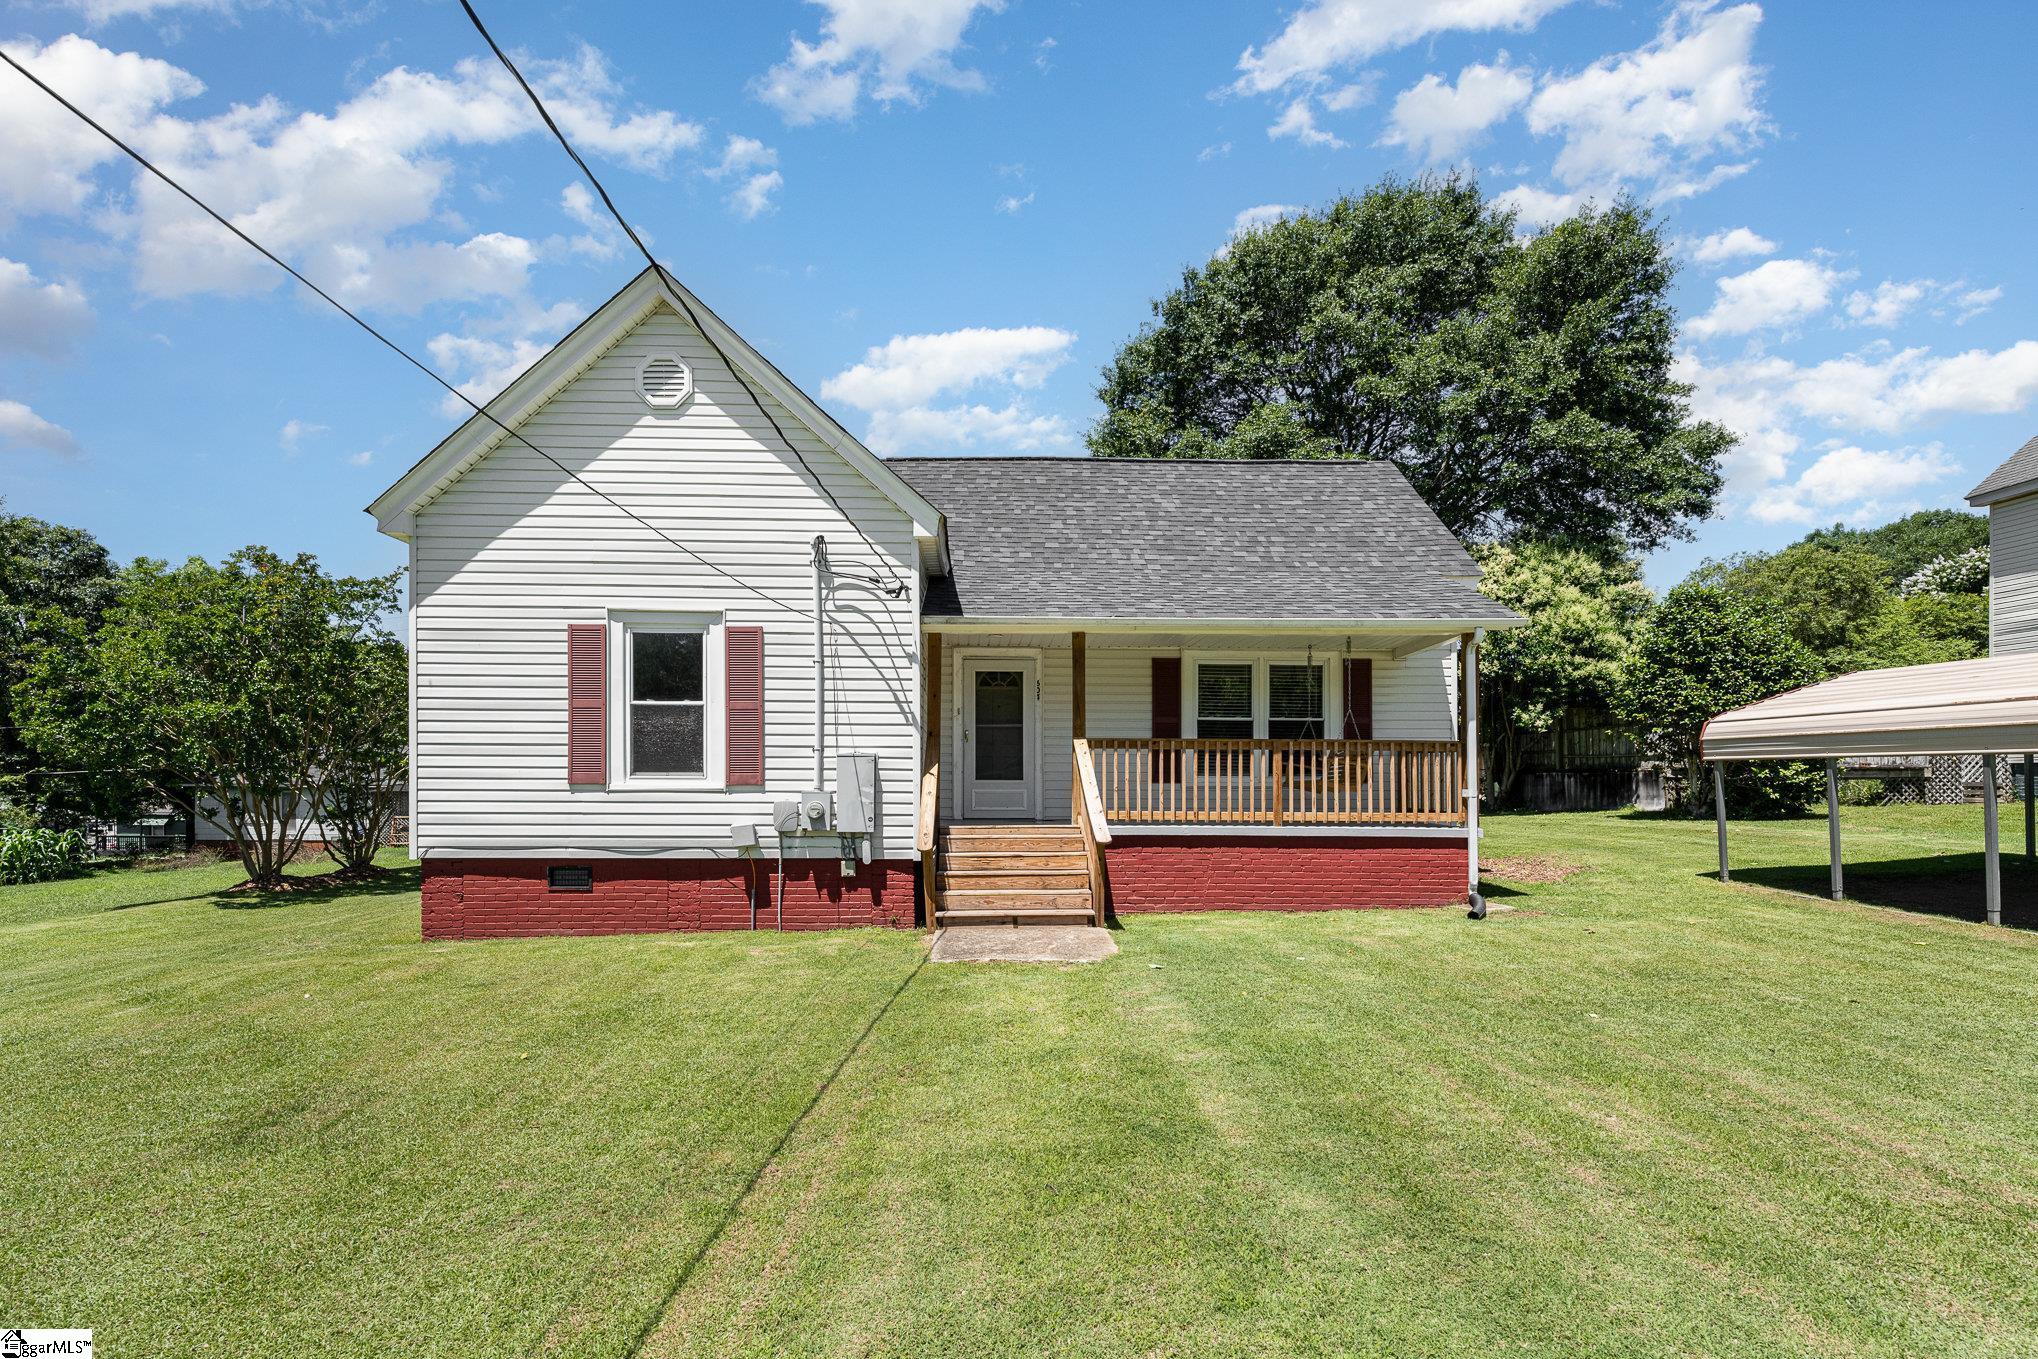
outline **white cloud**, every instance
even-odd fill
[[[1009,215],[1016,214],[1035,201],[1035,191],[1029,191],[1023,196],[1007,195],[999,199],[995,207],[998,212]]]
[[[0,352],[28,353],[46,359],[62,358],[69,353],[73,344],[91,327],[93,315],[83,291],[62,281],[44,282],[26,265],[0,256]]]
[[[1321,96],[1319,101],[1326,110],[1340,113],[1349,112],[1372,103],[1378,97],[1379,73],[1370,71],[1361,80],[1347,84]]]
[[[47,420],[19,401],[0,399],[0,444],[38,450],[62,457],[74,457],[81,451],[81,444],[70,431]]]
[[[1585,191],[1563,192],[1551,191],[1528,185],[1522,185],[1496,195],[1494,201],[1496,206],[1513,211],[1522,222],[1532,226],[1548,226],[1571,216],[1591,201],[1592,195]]]
[[[1229,235],[1232,239],[1289,217],[1305,210],[1298,205],[1275,203],[1267,203],[1245,208],[1235,215]]]
[[[372,450],[364,450],[348,456],[347,461],[351,466],[362,467],[368,466],[373,461],[374,455]]]
[[[151,17],[162,11],[178,9],[225,12],[233,8],[237,0],[72,0],[71,7],[82,13],[88,24],[96,26],[129,17]]]
[[[812,0],[828,12],[820,40],[811,43],[794,36],[788,57],[753,83],[754,92],[793,125],[851,118],[864,96],[882,103],[921,103],[929,86],[976,91],[985,87],[981,73],[957,66],[953,59],[966,30],[979,13],[1001,11],[1004,0]]]
[[[1464,67],[1454,85],[1431,73],[1395,98],[1388,130],[1380,139],[1380,144],[1405,146],[1431,162],[1453,158],[1474,143],[1485,130],[1510,115],[1528,99],[1534,85],[1528,71],[1506,65],[1504,54],[1498,65],[1475,64]]]
[[[958,447],[996,446],[1020,452],[1072,446],[1075,437],[1066,420],[1058,415],[1035,415],[1016,402],[999,409],[976,405],[942,408],[923,407],[873,412],[865,439],[872,449],[887,455],[917,449],[948,449]]]
[[[779,159],[776,150],[757,139],[742,135],[731,135],[726,141],[721,162],[705,171],[710,178],[741,177],[725,200],[737,214],[747,220],[753,219],[772,208],[772,196],[783,184],[783,176],[775,167]]]
[[[1918,279],[1905,281],[1887,280],[1877,285],[1872,293],[1856,290],[1845,299],[1844,306],[1849,317],[1862,325],[1885,328],[1892,328],[1911,310],[1939,287],[1932,279]]]
[[[1263,46],[1245,49],[1236,66],[1241,73],[1232,88],[1237,93],[1264,94],[1282,89],[1292,83],[1315,84],[1334,70],[1447,31],[1526,30],[1570,0],[1313,0],[1289,19],[1282,32]]]
[[[1709,311],[1687,323],[1686,332],[1699,337],[1739,334],[1789,324],[1822,311],[1830,304],[1835,287],[1850,276],[1810,259],[1771,260],[1748,272],[1719,280],[1717,298]]]
[[[1045,326],[970,328],[942,333],[900,336],[867,351],[862,361],[825,381],[821,394],[871,414],[866,440],[879,452],[890,453],[912,448],[988,444],[1014,449],[1034,449],[1071,443],[1073,436],[1062,417],[1029,412],[1020,394],[1036,388],[1069,359],[1074,333]],[[1002,408],[969,401],[937,407],[938,399],[985,389],[1003,389],[1011,395]]]
[[[1961,293],[1956,300],[1959,311],[1955,324],[1961,324],[1986,311],[2005,294],[2001,285],[1988,288],[1967,290]]]
[[[347,302],[411,311],[437,300],[522,293],[536,248],[519,237],[487,232],[463,241],[418,239],[417,233],[446,218],[442,200],[455,172],[449,148],[503,143],[543,130],[521,92],[497,63],[469,58],[445,76],[395,67],[328,113],[294,112],[272,97],[189,121],[163,112],[163,105],[201,93],[202,83],[165,63],[111,51],[70,36],[41,49],[24,43],[8,50],[96,111],[205,199]],[[92,220],[120,238],[135,262],[139,290],[153,296],[267,291],[279,283],[275,270],[158,182],[139,176],[132,204],[99,208]],[[527,60],[526,71],[570,136],[593,154],[657,173],[701,141],[701,128],[664,110],[623,111],[622,95],[600,53],[584,46],[571,60]],[[0,140],[0,196],[24,211],[78,214],[96,206],[92,171],[117,153],[19,81],[0,84],[0,122],[30,127],[34,136]],[[20,106],[23,89],[43,107]]]
[[[1304,96],[1290,102],[1279,117],[1266,129],[1269,139],[1293,138],[1306,145],[1338,149],[1348,144],[1335,134],[1317,126],[1310,97]]]
[[[11,72],[0,84],[0,126],[8,130],[0,142],[0,226],[17,214],[80,212],[94,197],[92,170],[122,153],[28,82]],[[91,110],[95,118],[116,134],[129,138],[147,127],[165,105],[202,93],[203,82],[167,62],[130,53],[114,53],[82,37],[70,34],[42,47],[29,40],[0,43],[0,47],[68,98]]]
[[[546,309],[527,302],[515,302],[496,317],[476,323],[465,333],[440,333],[426,344],[437,370],[456,379],[457,390],[476,403],[484,405],[550,349],[555,338],[569,332],[587,313],[576,301],[561,301]],[[440,401],[440,413],[450,418],[464,418],[472,414],[470,406],[449,392]]]
[[[293,418],[285,423],[279,432],[278,443],[285,452],[296,453],[304,440],[329,431],[329,427],[325,425]]]
[[[569,244],[573,252],[595,259],[607,260],[614,257],[621,248],[623,236],[613,219],[598,205],[594,195],[583,182],[573,180],[562,189],[561,209],[585,230],[573,237]]]
[[[1924,483],[1936,463],[1937,446],[1863,458],[1851,453],[1830,459],[1801,491],[1788,472],[1806,441],[1799,429],[1807,422],[1838,430],[1886,435],[1946,416],[2021,413],[2038,401],[2038,340],[2025,340],[1998,351],[1975,350],[1940,357],[1921,347],[1894,351],[1879,343],[1862,352],[1805,366],[1776,356],[1757,356],[1712,366],[1690,352],[1679,354],[1673,375],[1694,387],[1691,403],[1695,415],[1724,424],[1741,438],[1723,466],[1734,498],[1786,519],[1805,507],[1829,510],[1850,476],[1860,477],[1859,502],[1876,505]]]
[[[1956,471],[1957,466],[1938,444],[1922,448],[1879,451],[1849,445],[1832,448],[1807,467],[1794,481],[1764,487],[1752,497],[1750,511],[1765,522],[1808,523],[1833,521],[1876,522],[1915,507],[1907,498]]]
[[[1743,150],[1768,131],[1769,124],[1757,101],[1762,75],[1752,63],[1753,40],[1763,14],[1756,4],[1740,4],[1724,10],[1690,0],[1675,7],[1653,41],[1629,53],[1602,59],[1577,74],[1547,80],[1528,106],[1527,123],[1532,132],[1564,139],[1553,170],[1568,186],[1604,185],[1635,180],[1681,179],[1683,193],[1695,192],[1706,180],[1692,177],[1694,166],[1716,152]]]
[[[772,196],[783,186],[783,174],[776,169],[749,176],[729,194],[727,200],[734,211],[746,220],[754,219],[772,208]]]
[[[1232,144],[1229,140],[1204,146],[1199,152],[1197,158],[1199,162],[1206,162],[1217,159],[1228,157],[1232,150]]]
[[[1744,226],[1707,235],[1691,248],[1691,259],[1702,264],[1712,264],[1749,256],[1764,256],[1774,253],[1776,244]]]

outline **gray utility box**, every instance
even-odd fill
[[[859,836],[858,857],[865,863],[872,862],[874,845],[880,836],[880,806],[877,756],[868,753],[850,752],[838,756],[837,783],[838,829],[842,834]]]

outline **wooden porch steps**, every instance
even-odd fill
[[[966,825],[943,827],[938,861],[941,905],[936,922],[943,925],[990,924],[1089,923],[1096,914],[1081,832],[1075,826],[1025,825]]]

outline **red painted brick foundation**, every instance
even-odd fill
[[[423,937],[449,939],[750,929],[754,898],[758,929],[777,929],[776,861],[689,858],[685,859],[426,859],[423,864]],[[845,881],[835,860],[787,860],[784,899],[784,929],[813,930],[858,926],[910,927],[915,923],[917,866],[909,861],[872,863]],[[548,889],[546,868],[556,863],[588,864],[594,869],[592,892],[556,892]]]
[[[1463,903],[1468,899],[1468,859],[1464,840],[1415,837],[1265,837],[1257,836],[1137,837],[1114,832],[1114,841],[1104,850],[1113,911],[1121,914],[1215,910],[1271,910],[1304,911],[1351,908],[1430,906]]]

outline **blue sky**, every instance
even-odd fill
[[[1096,373],[1180,274],[1245,225],[1364,188],[1384,173],[1465,166],[1534,221],[1625,189],[1655,204],[1679,244],[1683,359],[1701,410],[1742,433],[1719,516],[1650,562],[1652,583],[1670,585],[1703,556],[1783,544],[1820,522],[1871,523],[1958,497],[2038,427],[2033,50],[2038,16],[2028,5],[1663,4],[1582,0],[1347,0],[1147,4],[1033,0],[881,0],[628,6],[487,2],[482,12],[541,84],[630,216],[680,276],[881,452],[1075,452],[1096,413]],[[184,205],[153,189],[11,71],[0,71],[0,485],[9,509],[91,529],[119,556],[218,556],[247,541],[315,552],[337,569],[386,569],[401,557],[359,509],[455,423],[441,393]],[[456,4],[213,0],[39,0],[3,6],[0,43],[478,396],[491,391],[635,272],[632,260],[480,48]]]

